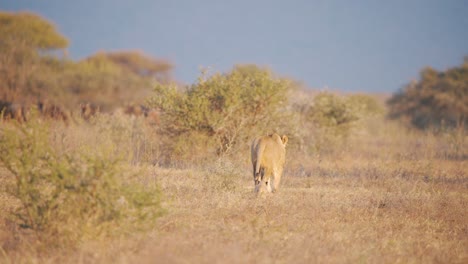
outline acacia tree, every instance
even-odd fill
[[[157,59],[150,56],[139,51],[120,51],[118,52],[111,52],[103,54],[106,57],[111,61],[119,65],[129,71],[133,73],[142,77],[148,77],[156,79],[159,82],[168,82],[171,77],[171,73],[173,66],[170,62],[161,59]]]
[[[76,63],[72,62],[63,66],[57,81],[59,86],[64,92],[65,100],[71,102],[89,102],[100,106],[101,110],[106,110],[125,103],[132,103],[140,101],[144,101],[144,99],[151,90],[151,83],[156,80],[161,82],[169,80],[172,65],[167,62],[154,59],[138,52],[126,51],[109,53],[103,52],[97,53]]]
[[[150,83],[142,78],[132,73],[127,71],[107,58],[104,54],[98,53],[83,60],[76,63],[72,63],[61,72],[58,82],[60,87],[65,91],[65,100],[73,103],[88,102],[100,106],[102,110],[111,109],[113,106],[121,104],[125,101],[134,99],[138,91],[144,87],[150,88]]]
[[[103,109],[110,108],[128,102],[143,101],[151,90],[151,81],[166,82],[170,80],[171,76],[172,64],[164,60],[156,59],[137,51],[101,52],[77,62],[71,60],[65,56],[60,56],[68,45],[67,39],[57,32],[53,24],[36,14],[24,12],[16,13],[0,12],[0,100],[6,102],[13,102],[30,103],[38,99],[44,99],[63,103],[70,106],[85,101],[99,105]]]
[[[440,127],[442,126],[463,128],[468,125],[468,57],[466,57],[463,64],[459,67],[454,67],[442,72],[439,72],[429,67],[422,70],[419,81],[413,81],[389,99],[388,103],[390,110],[389,117],[402,119],[419,128]]]
[[[36,14],[25,12],[16,13],[0,12],[0,83],[1,91],[0,98],[5,101],[13,101],[17,100],[21,97],[37,93],[36,88],[31,83],[31,78],[38,69],[43,59],[52,57],[55,52],[65,49],[68,45],[68,40],[59,33],[53,24]]]

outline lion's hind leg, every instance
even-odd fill
[[[255,182],[255,191],[258,192],[264,192],[266,189],[266,192],[270,193],[272,192],[271,181],[271,171],[267,169],[263,168],[259,171],[261,172],[257,175],[256,176],[254,180]]]
[[[254,169],[254,180],[255,192],[259,192],[262,191],[262,182],[264,178],[265,171],[263,167],[260,167],[260,168],[257,174]]]
[[[275,171],[274,169],[273,178],[273,188],[272,192],[274,193],[277,192],[280,184],[281,180],[282,173],[278,172],[280,171],[276,169]]]

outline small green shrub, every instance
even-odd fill
[[[360,128],[363,121],[371,117],[383,115],[384,111],[382,106],[380,106],[374,98],[364,95],[359,95],[341,96],[326,92],[322,92],[314,97],[312,105],[305,111],[301,111],[307,116],[306,119],[313,127],[314,141],[313,147],[315,151],[332,150],[335,146],[342,145],[356,128]]]
[[[313,104],[311,111],[311,117],[314,123],[315,123],[321,127],[329,127],[342,128],[343,130],[347,130],[351,124],[359,119],[357,114],[350,106],[345,98],[329,93],[323,92],[314,97]]]
[[[385,113],[383,106],[378,103],[376,99],[368,95],[362,94],[354,94],[347,97],[346,103],[353,113],[361,120],[370,117],[381,116]]]
[[[42,120],[34,119],[22,125],[5,126],[0,137],[0,163],[9,170],[14,178],[8,192],[19,201],[20,206],[12,213],[13,220],[22,227],[33,231],[39,244],[60,247],[75,246],[81,239],[100,237],[115,234],[129,233],[139,229],[151,228],[156,218],[161,214],[160,193],[157,186],[142,186],[128,178],[130,172],[126,168],[126,164],[115,152],[116,145],[92,146],[85,146],[67,151],[59,151],[60,147],[51,144],[54,133]]]

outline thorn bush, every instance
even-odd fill
[[[32,230],[40,244],[61,247],[75,246],[81,239],[100,237],[115,234],[127,234],[139,229],[152,228],[155,219],[162,213],[160,202],[161,195],[157,186],[143,186],[131,180],[125,180],[130,172],[126,169],[127,163],[114,154],[116,146],[99,146],[91,149],[86,147],[62,152],[51,143],[51,138],[54,133],[46,122],[33,117],[28,123],[5,126],[0,135],[0,162],[12,175],[11,185],[7,189],[8,194],[19,200],[19,206],[11,214],[13,220],[21,227]]]

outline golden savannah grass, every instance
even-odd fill
[[[35,246],[36,240],[30,232],[15,225],[8,213],[18,206],[18,201],[4,189],[10,188],[11,174],[3,168],[0,174],[1,187],[0,206],[2,212],[0,220],[1,261],[8,263],[38,262],[45,263],[155,263],[211,263],[215,262],[232,263],[270,262],[287,263],[313,263],[317,262],[338,263],[374,262],[385,263],[462,263],[468,260],[468,187],[466,159],[451,158],[454,151],[459,156],[466,155],[466,147],[460,148],[452,144],[454,135],[433,134],[406,130],[395,123],[380,121],[377,128],[362,131],[348,138],[345,144],[335,144],[333,150],[314,155],[306,155],[294,144],[288,149],[282,187],[277,193],[261,198],[254,195],[248,142],[240,148],[240,153],[216,158],[204,163],[174,164],[170,166],[152,165],[151,158],[161,151],[160,137],[145,128],[142,120],[125,116],[113,117],[104,115],[97,118],[98,122],[92,123],[83,122],[69,126],[51,122],[51,145],[67,149],[85,145],[119,144],[112,152],[123,159],[126,173],[120,175],[121,179],[148,188],[157,187],[161,192],[164,211],[146,231],[135,230],[128,234],[109,234],[84,237],[73,250],[43,247],[39,249]],[[114,130],[107,126],[119,126],[126,129]],[[9,127],[11,123],[2,123],[2,129]]]

